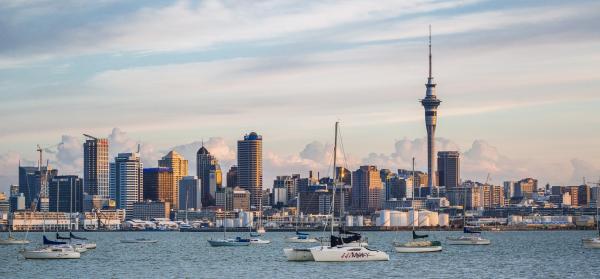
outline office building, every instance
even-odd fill
[[[166,202],[173,204],[175,199],[178,199],[179,191],[173,188],[173,172],[171,168],[167,167],[159,167],[155,168],[143,168],[143,200],[148,200]]]
[[[75,175],[62,175],[53,177],[50,181],[48,189],[49,189],[49,211],[54,212],[56,211],[61,212],[83,212],[83,180],[79,177]]]
[[[294,199],[297,194],[297,186],[299,175],[293,176],[284,176],[277,176],[273,183],[273,188],[285,189],[285,195],[286,201],[281,200],[284,194],[278,194],[279,198],[278,198],[276,203],[283,203],[280,205],[287,205],[288,201]]]
[[[179,183],[182,177],[188,176],[188,160],[186,160],[178,153],[174,151],[170,151],[168,154],[158,161],[158,166],[163,167],[170,168],[172,172],[172,178],[173,182],[171,184],[173,188],[171,192],[175,194],[170,202],[172,208],[176,210],[179,209]]]
[[[231,166],[226,175],[226,186],[234,188],[238,186],[238,182],[237,184],[238,178],[237,171],[237,167],[238,166],[235,165]]]
[[[201,203],[203,207],[214,206],[216,203],[216,190],[221,187],[222,180],[222,176],[218,160],[203,146],[197,151],[197,176],[200,180],[201,186],[201,192],[202,198]]]
[[[447,189],[457,187],[460,185],[460,153],[457,151],[438,151],[437,165],[438,171],[439,186],[445,186]]]
[[[180,209],[193,209],[197,210],[202,208],[201,199],[202,201],[201,190],[201,184],[199,179],[195,176],[183,176],[179,182],[179,201]]]
[[[216,194],[216,206],[220,207],[227,211],[239,210],[246,211],[250,211],[250,199],[251,195],[249,191],[246,190],[239,187],[232,188],[230,187],[225,187],[218,190]]]
[[[169,202],[151,201],[141,201],[139,202],[135,202],[132,206],[132,214],[130,219],[150,220],[159,218],[164,219],[164,218],[168,219],[170,214],[170,210],[171,210]]]
[[[110,184],[109,173],[109,146],[108,139],[104,138],[97,138],[87,135],[84,136],[88,137],[83,145],[83,154],[84,158],[83,167],[83,175],[84,191],[90,195],[97,195],[107,199],[112,197],[111,196],[109,184]]]
[[[26,207],[28,209],[32,208],[32,204],[38,211],[40,209],[39,204],[40,197],[43,196],[42,189],[47,189],[46,185],[50,179],[58,174],[57,170],[48,169],[46,166],[39,167],[19,166],[19,192],[24,194]],[[47,198],[47,192],[46,195]]]
[[[354,210],[366,213],[372,213],[381,208],[383,200],[382,198],[383,192],[383,186],[381,180],[380,174],[375,166],[362,166],[353,173],[352,182],[352,206]]]
[[[243,139],[237,142],[238,182],[239,187],[248,190],[250,193],[250,201],[251,207],[258,208],[262,201],[263,171],[262,138],[263,137],[252,131],[250,134],[245,135]]]
[[[110,185],[111,193],[113,193],[116,201],[116,207],[119,209],[125,209],[127,216],[131,216],[133,213],[133,207],[134,203],[143,201],[143,164],[142,164],[138,153],[119,153],[114,162],[110,163]]]
[[[10,197],[10,208],[11,212],[26,210],[26,206],[25,197],[23,193],[19,193],[19,195]]]

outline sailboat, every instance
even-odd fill
[[[414,210],[412,216],[412,241],[402,243],[398,242],[394,242],[394,247],[397,252],[402,253],[415,253],[434,252],[438,252],[442,251],[442,247],[441,242],[437,241],[420,240],[428,237],[428,235],[418,235],[415,230],[415,224],[417,221],[414,217]],[[413,156],[412,166],[413,182],[415,181],[414,176],[414,158]]]
[[[333,157],[333,187],[330,211],[331,218],[330,229],[331,227],[330,246],[319,246],[309,249],[314,261],[319,262],[340,262],[363,261],[389,261],[389,255],[383,251],[379,250],[370,249],[360,245],[345,245],[344,239],[340,233],[339,237],[334,235],[334,211],[336,186],[338,182],[336,161],[338,130],[339,122],[335,122],[335,137]]]
[[[83,251],[86,249],[83,247],[76,247],[69,245],[64,242],[60,242],[52,241],[48,240],[45,234],[45,212],[43,218],[43,242],[44,246],[34,249],[24,249],[19,252],[26,259],[79,259],[81,255],[79,251]],[[40,153],[39,166],[39,170],[41,174],[42,154],[42,150],[38,145],[38,152]],[[41,179],[41,183],[45,183],[47,180],[47,175],[48,165],[47,163],[46,171],[46,175]],[[34,205],[31,210],[34,212],[36,207]],[[29,230],[29,226],[27,232],[27,234]]]
[[[480,231],[473,227],[468,227],[466,221],[466,216],[467,192],[465,187],[464,193],[463,216],[463,235],[458,237],[447,237],[448,244],[453,245],[487,245],[492,244],[490,240],[482,237]]]
[[[226,217],[226,211],[224,211],[222,224],[223,226],[223,238],[221,239],[212,239],[207,240],[210,245],[210,246],[214,247],[229,246],[248,246],[251,244],[250,239],[239,237],[239,236],[235,238],[226,238],[226,221],[225,223]],[[227,204],[227,195],[225,195],[225,204]]]
[[[26,244],[30,243],[30,241],[26,239],[20,239],[13,236],[12,233],[11,227],[9,224],[8,229],[8,235],[6,239],[0,239],[0,245],[13,245]]]
[[[596,217],[596,223],[597,231],[598,235],[595,237],[582,239],[582,243],[585,248],[600,248],[600,219],[599,221],[600,214],[599,210],[598,201],[600,201],[600,199],[599,198],[596,202],[596,210],[597,208]]]
[[[286,237],[285,241],[291,243],[316,243],[318,240],[314,238],[311,238],[309,234],[307,233],[300,232],[298,231],[300,215],[299,213],[300,211],[300,196],[298,193],[296,200],[296,218],[295,235],[290,237]]]

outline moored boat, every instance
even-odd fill
[[[123,239],[119,241],[122,243],[157,243],[158,241],[159,240],[155,240],[144,238],[138,238],[136,239]]]
[[[19,253],[26,259],[79,259],[81,254],[72,247],[68,245],[53,245],[51,246],[45,247],[37,249],[29,250],[24,250]]]
[[[210,245],[214,247],[229,246],[249,246],[251,243],[250,239],[246,239],[239,237],[234,238],[236,239],[213,239],[207,240]]]

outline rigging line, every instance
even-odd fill
[[[339,133],[341,149],[344,162],[344,167],[349,170],[349,168],[345,151],[343,143],[343,137],[341,131]]]

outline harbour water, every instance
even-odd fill
[[[139,232],[92,232],[78,233],[97,243],[97,249],[84,253],[80,260],[25,260],[17,253],[21,246],[0,246],[0,278],[221,278],[466,278],[600,278],[600,249],[583,249],[580,238],[593,236],[595,231],[526,231],[521,232],[485,232],[484,236],[492,240],[492,246],[455,246],[445,245],[442,253],[414,254],[396,254],[391,244],[394,240],[403,241],[410,239],[410,232],[362,232],[369,240],[370,247],[387,251],[390,255],[390,262],[328,263],[304,262],[287,262],[283,254],[282,248],[302,245],[286,243],[283,238],[293,233],[269,232],[263,238],[272,240],[272,244],[243,247],[210,247],[206,239],[223,237],[221,233]],[[156,239],[158,244],[121,244],[120,239],[141,237]],[[444,241],[447,236],[461,235],[461,232],[438,232],[427,232],[432,239]],[[30,233],[28,238],[41,243],[41,233]],[[249,233],[228,233],[230,238],[238,235],[247,237]]]

